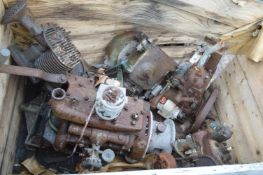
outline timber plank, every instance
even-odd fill
[[[259,1],[248,1],[247,0],[243,7],[236,4],[231,0],[175,0],[154,0],[154,1],[174,7],[188,12],[193,14],[194,15],[198,15],[207,18],[212,19],[221,23],[238,28],[242,26],[253,22],[263,18],[263,3]]]
[[[198,36],[211,35],[216,36],[235,29],[232,27],[201,16],[193,15],[191,13],[165,5],[147,0],[142,1],[138,0],[131,1],[125,0],[121,1],[111,0],[106,1],[102,0],[93,1],[93,0],[58,1],[48,0],[37,1],[29,0],[28,2],[28,6],[33,14],[37,18],[52,18],[57,19],[62,18],[66,19],[87,21],[93,19],[99,19],[123,22],[128,22],[134,24],[138,24],[152,28],[163,29],[174,32],[185,33],[189,35]]]
[[[263,140],[258,138],[261,138],[262,136],[261,132],[258,132],[257,128],[263,128],[263,118],[259,109],[256,103],[255,98],[249,86],[248,80],[246,78],[237,60],[234,60],[233,63],[228,66],[224,75],[224,80],[227,87],[221,88],[222,90],[227,89],[231,100],[227,99],[221,99],[221,102],[218,103],[217,106],[224,105],[224,107],[218,112],[224,115],[229,109],[233,116],[228,116],[232,121],[236,123],[234,127],[240,129],[238,132],[234,132],[234,136],[236,133],[238,138],[244,141],[240,143],[235,141],[233,144],[234,147],[238,149],[237,156],[238,154],[240,163],[248,163],[261,161],[263,157],[261,150],[263,150]],[[224,103],[233,107],[227,107]],[[235,112],[231,112],[231,108],[233,108]],[[226,118],[226,117],[221,116],[221,119]],[[242,152],[246,149],[246,153]],[[219,84],[224,83],[220,81]],[[237,119],[239,121],[233,121]]]
[[[262,118],[263,116],[263,100],[262,96],[263,90],[263,62],[256,63],[246,57],[242,57],[240,56],[238,60],[238,62],[247,80],[252,93],[255,99],[256,104],[258,107],[260,111],[261,115]]]
[[[24,87],[22,79],[18,80],[19,79],[16,80],[17,84],[15,87],[18,87],[17,90],[15,98],[13,99],[14,103],[11,115],[9,116],[10,118],[9,131],[8,136],[6,140],[4,153],[3,157],[3,161],[1,167],[1,174],[8,174],[12,172],[13,165],[15,157],[16,149],[16,139],[19,133],[18,129],[19,129],[20,120],[21,116],[21,112],[19,108],[24,99]]]
[[[7,87],[9,76],[5,74],[0,74],[0,111],[2,111],[3,101],[4,98],[7,90]],[[10,30],[9,32],[8,28],[2,25],[0,25],[0,40],[1,40],[0,44],[0,48],[5,48],[10,43],[11,37]],[[4,14],[4,6],[2,2],[0,2],[0,16],[2,17]],[[1,121],[1,117],[0,115],[0,119]]]
[[[251,156],[254,154],[252,154],[250,149],[248,149],[248,142],[249,142],[246,137],[244,137],[245,133],[241,126],[238,116],[237,112],[233,104],[233,100],[230,94],[229,89],[225,81],[225,77],[228,76],[225,72],[220,78],[216,80],[215,85],[216,86],[220,88],[220,95],[217,100],[215,105],[216,109],[216,111],[221,122],[221,123],[225,123],[229,125],[231,128],[233,132],[231,139],[227,141],[227,144],[233,148],[232,152],[235,160],[241,163],[250,162],[248,161],[253,161],[254,157]],[[242,153],[246,152],[246,154]]]
[[[14,76],[10,76],[10,79],[8,85],[7,91],[5,95],[1,100],[3,100],[1,112],[0,127],[1,134],[0,135],[0,164],[2,168],[2,164],[5,152],[7,140],[10,135],[10,125],[12,117],[14,106],[16,104],[15,100],[18,84],[18,77]]]

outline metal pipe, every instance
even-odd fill
[[[84,137],[87,137],[93,143],[102,145],[109,142],[114,144],[126,146],[124,147],[127,149],[131,148],[134,142],[135,138],[134,134],[131,135],[125,134],[121,132],[115,132],[98,129],[88,127],[90,128],[86,128],[84,132]],[[68,130],[69,133],[72,134],[80,136],[83,128],[83,126],[77,125],[73,123],[70,123]]]
[[[55,150],[63,150],[69,143],[74,144],[78,143],[78,141],[79,137],[77,136],[71,135],[67,133],[68,127],[68,122],[66,121],[62,121],[62,122],[59,128],[55,141],[54,145],[53,145]],[[83,139],[82,142],[85,144],[89,144],[89,141],[87,139]]]

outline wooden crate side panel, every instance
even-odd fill
[[[49,0],[37,1],[29,0],[28,5],[34,15],[41,18],[54,17],[67,19],[82,20],[99,19],[117,21],[139,24],[153,28],[166,29],[173,32],[185,33],[204,36],[204,32],[208,34],[221,34],[234,28],[233,27],[217,22],[208,18],[196,15],[193,15],[189,12],[172,7],[148,0],[136,0],[132,1],[126,0],[122,1],[110,0],[106,1],[102,0],[85,0],[63,1],[57,1]]]
[[[246,79],[248,80],[249,86],[254,96],[257,107],[258,106],[261,116],[263,116],[263,75],[263,62],[256,63],[251,60],[250,60],[245,57],[239,57],[238,61]]]
[[[1,174],[8,174],[12,173],[13,166],[15,158],[17,144],[16,143],[16,139],[19,133],[18,131],[20,122],[21,114],[21,112],[19,108],[24,99],[24,88],[23,79],[16,77],[17,78],[13,81],[17,81],[15,85],[16,89],[13,100],[14,102],[12,106],[9,107],[12,108],[10,115],[7,116],[10,117],[9,121],[10,122],[5,124],[8,124],[8,137],[7,135],[5,146],[1,168]]]
[[[263,160],[263,153],[262,155],[263,145],[262,134],[261,130],[263,127],[262,103],[262,95],[259,90],[263,88],[261,83],[263,74],[258,70],[263,68],[263,64],[254,65],[258,72],[258,76],[253,76],[253,71],[248,68],[250,64],[244,64],[248,58],[242,57],[238,57],[226,70],[222,77],[217,81],[217,85],[219,86],[222,92],[216,106],[217,110],[220,115],[221,122],[229,123],[233,129],[234,133],[233,138],[229,141],[233,148],[239,162],[244,163],[259,162]],[[261,84],[261,85],[257,87],[253,85],[257,84]]]
[[[2,111],[3,104],[3,100],[5,96],[7,88],[8,78],[9,76],[5,74],[0,74],[0,111]],[[1,25],[0,26],[0,48],[3,48],[7,46],[10,40],[8,37],[9,36],[10,36],[9,32],[5,26]],[[0,16],[1,18],[4,14],[4,6],[2,1],[0,1]],[[1,120],[1,116],[0,118]]]
[[[9,87],[10,87],[8,81],[9,83],[9,76],[5,74],[0,74],[0,133],[1,131],[0,138],[0,165],[1,165],[3,157],[4,151],[4,147],[8,133],[8,128],[6,128],[6,124],[8,124],[9,120],[7,117],[8,117],[8,113],[11,111],[7,111],[5,107],[6,102],[11,103],[12,103],[12,98],[13,94],[7,92]],[[10,38],[9,39],[10,34],[5,26],[1,25],[0,26],[0,48],[4,48],[9,44]],[[2,1],[0,1],[0,16],[2,17],[4,13],[4,5]],[[11,99],[7,100],[7,93],[9,94],[10,98]],[[7,118],[7,122],[6,120]]]
[[[5,74],[0,74],[0,133],[1,131],[0,138],[0,168],[1,174],[7,174],[5,170],[8,167],[12,166],[12,161],[9,160],[11,159],[6,159],[6,154],[12,152],[13,156],[14,154],[14,150],[16,137],[16,133],[18,133],[18,128],[17,126],[18,118],[14,117],[14,106],[18,104],[16,100],[16,97],[18,85],[18,78],[14,76],[10,76]],[[6,48],[10,43],[12,37],[9,27],[4,26],[0,24],[0,48]],[[4,6],[2,1],[0,1],[0,16],[2,17],[4,13]],[[13,125],[12,126],[9,124],[13,123]],[[2,166],[5,165],[4,167]]]
[[[256,21],[261,20],[263,16],[263,10],[262,12],[263,4],[255,1],[245,1],[244,5],[242,6],[241,6],[237,4],[232,0],[175,0],[153,0],[160,3],[169,5],[175,8],[177,8],[186,11],[195,15],[197,15],[214,20],[227,25],[238,28],[249,23]]]
[[[16,91],[18,86],[17,81],[17,77],[12,77],[14,76],[10,77],[8,85],[8,89],[3,100],[2,108],[1,112],[0,129],[1,133],[0,138],[0,154],[2,155],[0,158],[0,165],[2,165],[2,161],[3,161],[6,147],[6,143],[8,136],[10,133],[9,128],[10,130],[10,125],[12,117],[14,105],[15,103]]]

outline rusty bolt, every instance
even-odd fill
[[[60,78],[61,82],[66,82],[66,77],[63,75],[62,75],[58,78]]]
[[[164,97],[161,97],[160,102],[161,104],[165,104],[167,100],[166,97],[162,96]]]
[[[139,119],[139,117],[138,113],[135,113],[131,115],[132,119],[137,120]]]
[[[127,111],[128,111],[128,106],[124,106],[124,110]]]
[[[76,105],[78,102],[78,100],[74,98],[72,100],[71,98],[71,103],[72,105]]]
[[[72,99],[73,104],[74,103],[77,103],[78,101],[78,100],[74,98],[75,99]]]
[[[123,140],[123,135],[119,135],[118,138],[119,140]]]
[[[136,125],[136,121],[134,119],[132,122],[131,120],[131,125]]]
[[[114,124],[116,124],[117,120],[116,118],[110,121]]]
[[[157,132],[161,132],[161,133],[165,131],[166,130],[166,126],[162,123],[158,123],[157,126]]]
[[[89,99],[89,97],[85,96],[84,99],[84,101],[88,101]]]
[[[141,140],[137,142],[137,147],[140,149],[146,148],[145,147],[147,143],[143,140]]]

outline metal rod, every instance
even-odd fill
[[[48,73],[39,69],[30,68],[26,67],[17,66],[9,65],[2,65],[4,66],[0,67],[0,73],[4,73],[16,75],[22,76],[33,77],[41,79],[46,81],[49,82],[55,83],[59,83],[63,84],[67,82],[67,77],[63,74],[58,74]]]

